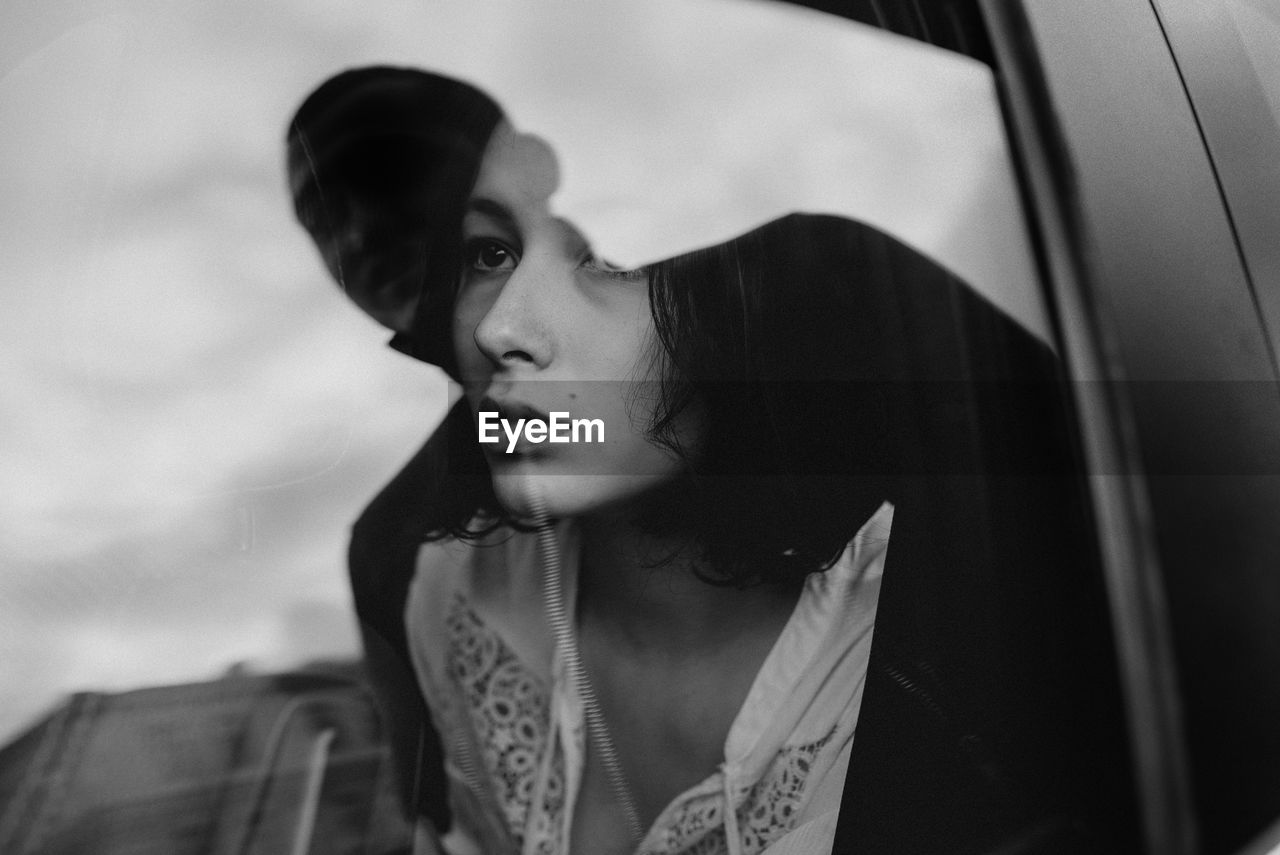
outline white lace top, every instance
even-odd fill
[[[505,533],[488,546],[441,542],[423,546],[407,602],[406,618],[415,670],[445,749],[454,827],[443,843],[450,855],[564,853],[583,770],[585,746],[581,701],[561,670],[543,608],[542,575],[534,534]],[[886,503],[870,518],[832,569],[810,576],[790,618],[761,667],[725,741],[723,765],[708,778],[677,796],[655,820],[636,851],[648,855],[778,855],[829,851],[864,685],[875,611],[894,508]],[[577,542],[571,525],[559,529],[566,592],[575,591]]]

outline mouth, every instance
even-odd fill
[[[500,401],[486,394],[479,402],[477,406],[477,412],[497,412],[499,419],[507,421],[513,425],[520,420],[528,421],[532,419],[547,421],[549,417],[548,413],[522,402],[514,400],[508,400]]]
[[[477,413],[496,412],[500,424],[504,426],[499,432],[499,441],[495,443],[481,443],[482,450],[490,459],[511,461],[520,460],[537,460],[546,456],[546,445],[532,443],[523,434],[523,426],[531,421],[539,421],[546,423],[549,419],[548,413],[518,400],[498,400],[486,394],[477,404]],[[513,445],[507,430],[516,430],[519,424],[521,432]]]

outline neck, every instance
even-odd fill
[[[762,585],[745,589],[707,584],[696,573],[703,568],[684,543],[651,536],[639,530],[631,519],[616,517],[594,517],[582,520],[582,544],[578,592],[581,624],[590,624],[619,642],[654,655],[669,652],[684,657],[697,650],[716,648],[736,638],[786,621],[799,595],[799,589]]]

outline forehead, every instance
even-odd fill
[[[516,131],[504,120],[497,126],[487,146],[472,197],[499,201],[510,207],[544,206],[559,184],[559,169],[554,153],[548,144],[538,137]]]

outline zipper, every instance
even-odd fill
[[[542,564],[546,615],[554,635],[558,654],[582,704],[584,723],[587,737],[600,760],[616,800],[623,810],[632,843],[639,845],[645,836],[645,829],[635,800],[622,768],[615,745],[609,734],[607,723],[586,671],[567,610],[562,581],[562,565],[558,540],[542,497],[530,482],[527,500],[536,522],[538,549]]]
[[[887,664],[881,666],[881,670],[902,690],[922,704],[939,724],[953,739],[961,755],[992,785],[1000,786],[1008,784],[1008,777],[1000,765],[987,749],[986,743],[977,733],[958,726],[930,691],[897,667]],[[927,676],[937,680],[929,664],[917,664],[917,668]]]
[[[949,717],[928,690],[895,666],[886,664],[882,666],[882,670],[904,691],[922,703],[929,712],[941,723],[949,726],[951,722]]]

